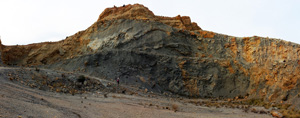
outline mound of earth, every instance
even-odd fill
[[[190,18],[186,16],[166,17],[156,16],[147,8],[142,5],[137,4],[121,7],[107,8],[99,17],[97,21],[85,30],[68,37],[64,40],[57,42],[49,42],[15,46],[7,46],[0,44],[2,61],[5,65],[14,66],[35,66],[43,68],[60,70],[77,73],[78,72],[111,80],[119,76],[122,84],[129,85],[148,90],[157,93],[162,93],[171,92],[172,94],[199,98],[258,98],[268,102],[285,103],[292,103],[295,107],[299,106],[299,94],[300,63],[299,59],[300,45],[282,40],[255,36],[251,37],[235,37],[203,30],[195,23],[191,22]],[[64,78],[61,82],[67,82]]]
[[[7,68],[3,67],[5,68],[1,68],[0,74],[2,79],[8,79],[12,82],[13,82],[34,88],[45,91],[52,91],[71,94],[73,95],[77,93],[82,93],[99,90],[99,91],[103,91],[108,88],[106,88],[99,80],[93,79],[88,78],[90,77],[85,77],[84,75],[80,75],[72,73],[66,73],[62,72],[36,68],[35,69],[29,68]]]

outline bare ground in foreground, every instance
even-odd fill
[[[83,94],[76,94],[73,96],[70,94],[58,93],[33,89],[27,86],[22,85],[0,76],[0,117],[7,118],[14,118],[18,117],[27,118],[105,118],[133,118],[131,117],[140,118],[172,118],[176,117],[183,118],[222,118],[226,117],[234,118],[238,118],[242,117],[247,118],[251,118],[262,117],[267,118],[272,116],[265,114],[258,114],[250,112],[246,113],[241,109],[235,109],[222,107],[218,108],[214,107],[197,106],[194,104],[187,103],[185,99],[180,100],[167,97],[157,96],[145,96],[129,95],[112,93],[108,94],[106,98],[102,92],[90,92]],[[174,110],[178,110],[175,113]]]

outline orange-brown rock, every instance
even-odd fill
[[[49,43],[42,43],[23,46],[2,46],[1,56],[4,63],[10,65],[21,65],[25,66],[40,65],[46,68],[63,70],[84,72],[96,76],[110,79],[118,76],[125,80],[129,84],[139,85],[145,87],[150,91],[159,92],[169,91],[175,94],[194,97],[209,97],[232,98],[239,96],[247,96],[247,98],[262,98],[267,101],[277,102],[292,103],[298,104],[299,97],[300,83],[299,79],[300,67],[299,61],[300,45],[282,40],[255,36],[251,37],[235,37],[202,30],[186,16],[168,17],[156,16],[147,8],[142,5],[135,4],[122,7],[118,7],[108,8],[100,15],[98,20],[92,26],[69,37],[62,41]],[[139,78],[144,78],[142,82]]]
[[[276,118],[282,118],[283,117],[282,114],[276,111],[271,111],[271,115]]]
[[[103,11],[99,17],[98,22],[100,21],[116,19],[133,19],[138,20],[136,19],[145,20],[153,20],[161,22],[176,28],[184,29],[189,30],[201,30],[201,28],[195,22],[191,22],[191,21],[190,17],[186,16],[182,16],[182,17],[179,15],[175,17],[169,17],[159,16],[155,16],[152,11],[142,5],[138,4],[133,4],[135,5],[127,5],[124,7],[117,7],[107,8]]]

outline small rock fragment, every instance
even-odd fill
[[[276,118],[282,118],[283,117],[282,114],[276,111],[271,111],[271,115]]]

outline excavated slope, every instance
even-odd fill
[[[184,16],[170,17],[155,16],[148,8],[138,4],[120,7],[107,8],[99,17],[97,21],[87,29],[79,32],[59,42],[40,43],[23,46],[5,46],[1,45],[2,59],[3,63],[10,65],[30,66],[37,65],[45,68],[66,70],[84,73],[112,80],[119,76],[122,84],[126,84],[142,88],[146,88],[151,91],[163,93],[167,91],[181,95],[193,97],[213,97],[230,98],[234,97],[257,98],[262,98],[267,101],[276,102],[284,102],[298,104],[299,78],[300,63],[299,58],[300,45],[282,40],[259,37],[235,37],[202,30],[196,23],[192,23],[189,17]]]

